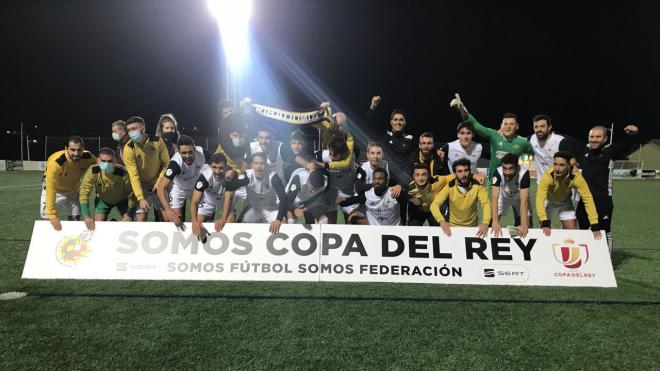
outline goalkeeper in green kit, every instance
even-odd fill
[[[511,153],[519,157],[524,154],[533,155],[533,150],[531,145],[528,140],[517,135],[518,126],[517,115],[510,113],[504,114],[499,131],[486,127],[481,124],[468,112],[459,95],[455,93],[455,98],[450,102],[450,106],[458,110],[462,117],[463,121],[471,125],[476,133],[483,137],[488,139],[490,144],[490,161],[488,181],[489,186],[496,170],[501,164],[502,157],[507,153]]]

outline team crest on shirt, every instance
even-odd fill
[[[357,179],[361,179],[362,178],[362,174],[360,173],[357,174]]]
[[[295,184],[292,184],[290,188],[291,191],[295,191],[297,188]]]
[[[238,176],[239,181],[240,180],[243,180],[245,177],[246,176],[242,174]]]
[[[196,185],[197,190],[198,189],[201,189],[203,187],[203,183],[200,181],[198,181]]]
[[[171,176],[173,172],[172,169],[167,169],[166,174],[166,176]]]

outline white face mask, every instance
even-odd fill
[[[122,135],[121,137],[120,135],[116,133],[112,133],[112,138],[117,142],[118,142],[122,139]]]
[[[242,145],[244,141],[243,142],[243,138],[239,138],[241,137],[237,138],[232,138],[232,144],[236,147],[238,147]]]

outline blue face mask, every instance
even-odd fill
[[[101,171],[107,174],[107,173],[111,173],[114,169],[114,164],[110,162],[100,162],[99,165],[99,169],[100,167]]]
[[[138,130],[132,130],[134,131],[129,131],[129,133],[128,134],[130,139],[134,141],[132,142],[140,142],[142,138],[142,133]]]
[[[113,140],[117,141],[118,142],[122,139],[122,135],[121,137],[120,135],[116,133],[112,133],[112,136]]]

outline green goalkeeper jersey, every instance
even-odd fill
[[[468,123],[472,125],[476,133],[483,137],[488,139],[490,144],[490,159],[488,184],[490,184],[491,177],[499,166],[501,166],[501,158],[507,153],[511,153],[520,157],[521,155],[526,154],[533,155],[533,150],[531,144],[527,139],[517,135],[513,139],[508,139],[498,133],[496,130],[488,128],[479,123],[471,114],[468,118]]]

